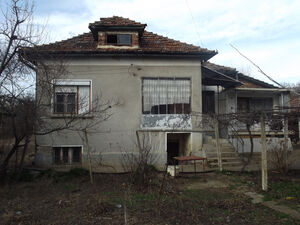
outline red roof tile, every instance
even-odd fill
[[[246,75],[237,71],[236,68],[233,68],[225,66],[218,65],[210,62],[205,62],[204,65],[213,70],[214,70],[238,80],[242,82],[244,84],[243,85],[239,87],[244,88],[278,88],[278,87],[260,80],[254,78]]]
[[[117,16],[112,16],[114,17],[100,18],[100,21],[95,21],[94,23],[90,23],[90,25],[101,26],[144,26],[144,27],[148,24],[142,24],[142,23],[131,20],[128,18],[119,17]]]
[[[166,55],[164,54],[173,55],[195,55],[201,57],[206,60],[214,56],[218,52],[209,50],[208,49],[178,41],[152,33],[153,32],[144,31],[142,36],[140,42],[139,48],[128,48],[124,49],[108,48],[97,48],[98,43],[94,39],[92,32],[86,33],[73,37],[69,39],[45,45],[40,46],[36,49],[42,52],[44,51],[54,53],[62,53],[69,54],[67,53],[78,54],[82,53],[86,54],[90,53],[95,54],[105,54],[109,53],[114,54],[122,54],[126,53],[131,54],[159,54]],[[119,17],[102,18],[100,21],[93,22],[92,25],[118,26],[145,26],[147,25],[125,18]]]
[[[300,97],[297,97],[291,100],[290,101],[290,106],[293,107],[298,107],[299,109],[300,105]]]

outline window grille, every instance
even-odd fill
[[[53,147],[53,163],[56,165],[68,165],[81,163],[81,152],[82,148],[80,147]]]

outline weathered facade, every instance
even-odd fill
[[[92,105],[95,98],[101,94],[102,100],[114,100],[115,104],[109,109],[111,116],[108,120],[98,125],[97,130],[102,132],[88,134],[90,151],[92,156],[93,170],[101,172],[120,172],[124,170],[122,166],[122,158],[125,152],[137,152],[136,140],[137,136],[141,137],[146,135],[153,148],[151,153],[156,156],[155,165],[161,169],[173,157],[179,155],[205,155],[203,148],[203,132],[198,129],[197,119],[196,115],[204,113],[222,113],[237,112],[240,107],[251,107],[257,103],[273,107],[284,104],[287,95],[285,91],[238,73],[230,68],[222,67],[206,62],[218,52],[216,52],[163,37],[145,30],[146,25],[121,17],[104,18],[89,25],[91,32],[63,41],[39,47],[38,51],[56,56],[64,55],[67,59],[66,68],[69,72],[67,76],[53,81],[54,91],[51,101],[52,105],[44,116],[56,123],[64,119],[68,114],[77,115],[88,112]],[[59,133],[55,132],[37,137],[36,165],[45,167],[66,168],[77,166],[88,167],[87,148],[82,132],[65,130]],[[93,121],[93,116],[85,118]],[[37,74],[38,78],[44,74]]]

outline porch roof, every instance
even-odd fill
[[[225,88],[233,88],[242,85],[242,83],[241,82],[226,75],[215,70],[211,69],[206,66],[202,65],[202,84],[210,86],[221,86]]]

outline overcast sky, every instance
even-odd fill
[[[88,24],[102,17],[119,16],[125,17],[147,24],[147,30],[175,39],[213,50],[218,50],[218,55],[212,58],[212,62],[236,68],[240,71],[259,79],[266,80],[250,63],[239,55],[229,44],[232,44],[257,64],[269,75],[279,82],[300,83],[300,74],[298,66],[300,62],[300,0],[293,0],[211,0],[207,1],[197,0],[35,0],[35,20],[43,22],[47,21],[51,41],[58,41],[89,31]]]

